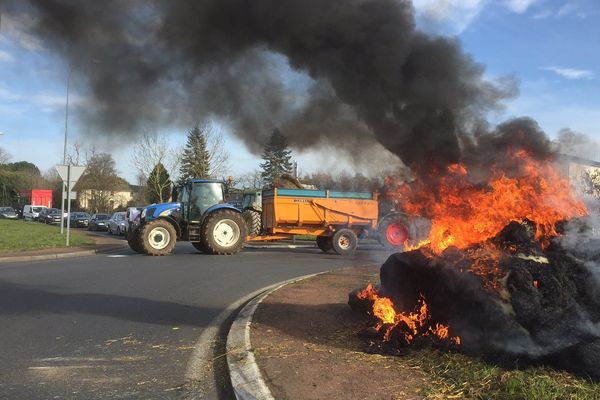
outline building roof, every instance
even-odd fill
[[[584,165],[589,166],[600,168],[600,162],[595,161],[576,156],[564,154],[558,154],[557,157],[560,160],[575,163],[580,165]]]

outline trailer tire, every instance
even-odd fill
[[[352,230],[348,229],[339,229],[333,236],[332,245],[335,252],[340,255],[348,255],[353,254],[357,247],[358,239],[356,234]]]
[[[404,244],[410,239],[408,219],[405,216],[397,214],[399,215],[392,215],[384,218],[381,222],[378,230],[379,236],[378,242],[387,249],[401,251],[404,249]]]
[[[317,246],[324,252],[329,252],[333,247],[333,238],[330,236],[317,236],[316,241]]]
[[[152,256],[163,256],[171,253],[175,246],[177,237],[175,227],[169,222],[163,219],[157,219],[143,225],[140,230],[140,242],[145,253]]]
[[[214,212],[206,217],[201,229],[202,232],[200,245],[210,254],[227,255],[238,253],[243,247],[247,233],[247,229],[246,224],[240,213],[229,209],[222,209]]]
[[[145,252],[141,243],[139,233],[139,229],[135,229],[135,230],[127,233],[127,241],[130,248],[136,252],[140,254],[145,254]]]
[[[253,236],[259,235],[261,230],[261,213],[255,210],[251,209],[247,209],[243,211],[242,216],[245,222],[247,227],[248,235]]]

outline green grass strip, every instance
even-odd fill
[[[60,227],[48,225],[36,222],[28,222],[21,220],[12,220],[0,219],[0,253],[16,252],[43,249],[65,247],[65,235],[60,235]],[[94,244],[94,240],[90,237],[82,233],[72,229],[70,233],[70,247],[76,247],[86,245]]]

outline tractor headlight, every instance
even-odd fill
[[[148,209],[144,208],[141,213],[141,218],[145,218],[146,216],[147,210]]]

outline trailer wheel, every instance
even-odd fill
[[[127,233],[127,240],[129,247],[133,250],[138,253],[143,254],[145,253],[143,247],[141,243],[139,232],[140,230],[138,229],[133,230],[135,231],[131,231]]]
[[[316,241],[317,245],[323,252],[327,252],[331,250],[333,247],[333,240],[331,236],[317,236]]]
[[[410,239],[408,221],[403,215],[394,215],[386,218],[380,223],[379,230],[379,243],[388,249],[402,250],[405,243]]]
[[[255,210],[249,209],[243,210],[242,216],[247,226],[248,235],[255,236],[259,234],[261,230],[261,213]]]
[[[206,217],[201,230],[202,233],[200,245],[210,254],[228,255],[237,253],[242,249],[247,233],[247,227],[240,213],[229,209],[223,209],[214,212]]]
[[[144,252],[149,255],[156,256],[166,255],[172,252],[173,248],[175,247],[177,235],[175,229],[171,223],[163,219],[158,219],[144,224],[140,231],[140,239]]]
[[[332,246],[335,252],[340,255],[348,255],[354,253],[357,247],[358,240],[356,234],[352,230],[346,229],[340,229],[333,234]]]

